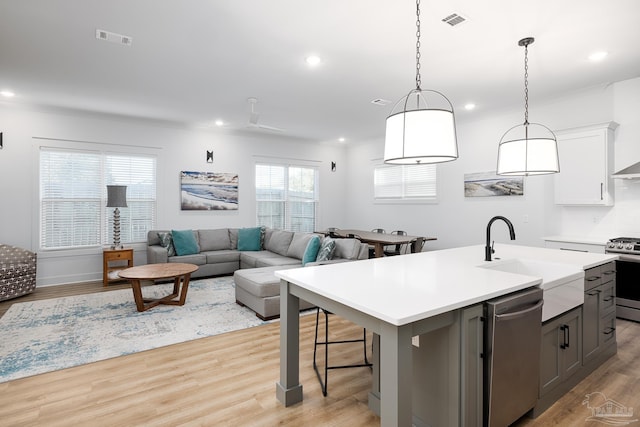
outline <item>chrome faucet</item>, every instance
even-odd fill
[[[493,223],[497,220],[501,220],[505,222],[508,226],[511,240],[515,240],[515,233],[513,225],[506,217],[500,216],[494,216],[489,222],[487,226],[486,235],[485,257],[485,261],[492,261],[492,254],[495,252],[493,248],[493,242],[491,242],[491,227]]]

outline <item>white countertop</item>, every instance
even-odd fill
[[[541,284],[541,278],[510,273],[479,267],[484,264],[484,245],[458,248],[327,265],[275,271],[276,276],[304,288],[397,326],[406,324],[494,298],[515,291]],[[506,259],[523,258],[571,265],[583,270],[618,258],[614,255],[564,251],[551,249],[502,244],[496,244],[494,258]]]
[[[603,246],[607,243],[610,238],[606,237],[596,237],[574,236],[562,236],[558,235],[556,236],[551,236],[543,237],[543,240],[548,241],[563,242],[572,243],[587,244]]]

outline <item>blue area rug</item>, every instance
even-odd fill
[[[13,304],[0,321],[0,383],[11,380],[97,361],[159,347],[259,325],[266,323],[257,318],[253,311],[235,303],[234,283],[232,276],[194,281],[190,283],[185,306],[157,306],[145,312],[137,312],[131,289],[126,289],[92,294]],[[173,283],[142,287],[144,298],[156,298],[169,294]]]

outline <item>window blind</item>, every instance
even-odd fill
[[[416,165],[391,165],[383,164],[374,166],[374,198],[377,200],[392,200],[437,201],[437,188],[436,165],[432,164]]]
[[[256,164],[256,203],[257,225],[278,229],[306,232],[311,232],[315,229],[318,200],[317,181],[317,169],[313,168],[275,164]]]
[[[44,249],[59,249],[98,246],[110,244],[113,240],[113,208],[106,208],[106,185],[127,185],[127,208],[121,208],[121,242],[129,243],[146,241],[146,232],[155,227],[156,199],[156,158],[151,156],[106,153],[98,151],[85,151],[45,147],[40,148],[40,247]]]

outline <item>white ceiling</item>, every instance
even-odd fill
[[[11,89],[17,96],[6,102],[55,106],[179,122],[197,126],[212,126],[214,119],[222,118],[231,130],[246,130],[249,116],[248,97],[257,97],[261,124],[285,128],[281,135],[330,142],[343,135],[350,142],[384,135],[384,120],[393,106],[380,107],[369,102],[377,97],[395,102],[415,86],[415,2],[405,0],[0,0],[0,89]],[[530,108],[533,114],[536,102],[568,92],[640,76],[640,0],[423,0],[421,7],[422,33],[422,88],[442,91],[451,101],[459,118],[503,107],[523,105],[523,48],[517,45],[518,40],[531,35],[537,40],[529,49]],[[129,47],[98,40],[95,35],[96,28],[130,36],[134,41]],[[454,28],[440,21],[452,12],[466,16],[468,21]],[[588,62],[587,56],[598,49],[610,52],[605,62]],[[314,52],[324,61],[312,70],[303,59]],[[463,105],[469,101],[478,104],[475,112],[464,111]]]

